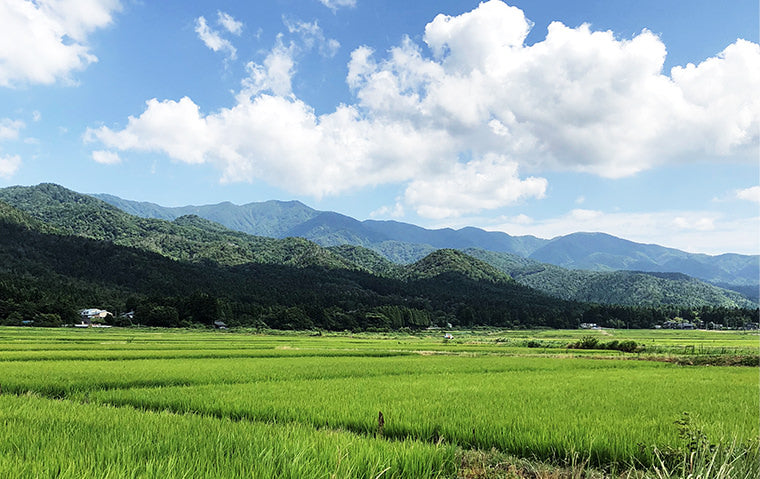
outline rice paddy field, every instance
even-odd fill
[[[457,331],[449,341],[438,331],[415,334],[300,334],[185,330],[0,328],[0,478],[157,478],[236,477],[345,478],[630,477],[758,477],[760,406],[759,338],[756,332],[720,331]],[[568,348],[570,344],[591,337],[601,342],[635,340],[638,352]]]

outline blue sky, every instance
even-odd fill
[[[0,186],[54,182],[84,193],[106,193],[169,206],[295,198],[317,209],[337,211],[358,218],[394,219],[431,227],[475,227],[548,238],[577,231],[602,231],[636,241],[707,253],[760,253],[760,55],[757,1],[739,0],[726,7],[715,1],[478,1],[274,0],[268,1],[0,0]]]

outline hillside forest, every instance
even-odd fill
[[[360,331],[487,326],[506,328],[577,328],[582,322],[617,328],[650,328],[671,320],[741,328],[757,321],[757,304],[745,297],[689,277],[632,273],[602,276],[595,283],[576,277],[576,282],[593,286],[584,296],[560,294],[555,281],[567,281],[566,270],[544,267],[543,277],[526,273],[536,264],[524,263],[522,275],[510,270],[504,257],[480,250],[437,249],[411,264],[396,264],[372,249],[354,245],[321,246],[302,237],[274,238],[247,234],[190,214],[170,221],[131,215],[98,199],[50,184],[0,189],[0,324],[8,325],[58,326],[78,322],[81,308],[102,308],[114,313],[104,321],[117,326],[212,327],[216,321],[231,327]],[[600,298],[598,292],[633,287],[647,286],[640,297],[661,299],[625,304]],[[532,285],[521,284],[517,279],[531,275]],[[666,281],[682,281],[687,287]]]

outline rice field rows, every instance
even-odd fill
[[[474,372],[471,366],[434,373],[289,380],[277,382],[100,391],[90,395],[90,399],[107,404],[126,405],[147,409],[208,414],[218,417],[259,421],[293,422],[318,427],[336,427],[367,435],[378,431],[378,412],[384,415],[383,435],[394,438],[413,438],[433,442],[443,439],[467,448],[498,449],[515,455],[559,459],[578,451],[588,454],[593,464],[624,463],[632,458],[651,465],[654,459],[636,445],[676,445],[679,437],[673,423],[685,410],[701,420],[708,417],[702,432],[713,438],[748,440],[758,431],[757,373],[749,368],[726,371],[715,368],[705,370],[695,379],[691,371],[658,364],[640,362],[621,368],[619,361],[565,360],[550,358],[528,358],[484,372]]]
[[[758,459],[760,377],[756,367],[685,367],[663,362],[599,359],[609,353],[525,347],[524,341],[570,342],[590,332],[502,332],[460,333],[454,341],[445,342],[438,336],[357,336],[260,335],[223,332],[111,330],[37,330],[0,327],[0,477],[446,477],[498,477],[464,473],[462,455],[477,450],[558,463],[578,457],[607,472],[635,469],[654,476],[664,450],[671,456],[689,452],[689,441],[675,422],[689,413],[689,433],[707,446],[736,444],[732,467],[740,477],[753,477]],[[605,332],[616,338],[667,344],[677,349],[705,343],[748,350],[757,337],[743,334],[652,332]]]
[[[110,478],[197,478],[201,477],[228,478],[346,478],[353,477],[426,478],[449,477],[455,469],[453,446],[438,446],[416,441],[381,441],[341,431],[321,431],[297,424],[272,424],[253,422],[237,422],[191,414],[177,415],[164,412],[150,412],[28,397],[3,396],[0,401],[0,478]]]

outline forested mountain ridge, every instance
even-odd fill
[[[575,233],[553,239],[529,255],[531,259],[572,269],[581,269],[597,271],[632,270],[655,272],[680,272],[709,282],[742,285],[757,284],[760,279],[760,256],[751,255],[726,254],[714,256],[690,253],[653,244],[645,244],[637,243],[602,233]]]
[[[526,255],[548,241],[531,236],[515,237],[499,232],[488,232],[475,228],[429,230],[415,225],[394,221],[358,220],[335,212],[314,210],[296,201],[269,201],[238,206],[231,203],[222,203],[215,205],[176,207],[163,207],[153,203],[130,201],[106,194],[92,195],[131,214],[148,218],[174,219],[184,214],[195,214],[220,223],[230,228],[251,234],[278,237],[296,236],[306,238],[324,246],[349,244],[367,247],[379,252],[394,262],[411,263],[420,259],[436,249],[447,248],[463,249],[469,247],[477,247]],[[265,217],[266,221],[258,220],[258,216]]]
[[[757,303],[739,293],[721,288],[680,273],[657,273],[634,271],[601,271],[571,270],[506,253],[498,253],[477,249],[464,250],[469,255],[482,260],[514,278],[518,283],[531,287],[555,297],[573,301],[638,306],[679,305],[697,307],[712,305],[731,308],[740,307],[755,307]]]
[[[6,204],[1,204],[0,213],[0,324],[20,325],[24,321],[39,325],[50,325],[78,321],[78,309],[96,306],[117,313],[116,324],[122,324],[133,319],[119,319],[118,313],[133,310],[135,322],[155,326],[209,325],[220,319],[231,325],[269,327],[287,329],[388,329],[404,327],[421,328],[432,324],[503,325],[537,325],[574,328],[582,318],[584,306],[556,299],[510,282],[495,283],[474,280],[455,271],[440,270],[421,279],[409,274],[406,280],[382,277],[356,269],[253,263],[223,265],[211,260],[192,262],[175,259],[137,247],[57,232],[44,232],[40,221]]]
[[[170,221],[185,215],[196,215],[221,224],[231,229],[257,236],[265,236],[279,238],[290,236],[287,232],[291,229],[318,215],[319,212],[297,201],[280,201],[274,200],[237,206],[229,202],[211,205],[172,207],[165,207],[152,203],[131,201],[107,194],[96,194],[91,196],[102,200],[132,215],[147,218],[163,219]]]
[[[172,222],[130,215],[98,199],[73,192],[57,185],[43,184],[35,187],[11,187],[0,190],[0,200],[5,202],[63,233],[110,242],[123,246],[134,247],[161,254],[176,260],[198,261],[209,260],[225,265],[232,265],[250,263],[266,263],[296,266],[322,266],[332,268],[352,268],[352,264],[309,241],[301,238],[278,239],[254,236],[231,230],[219,224],[191,215],[179,217]]]
[[[576,233],[548,240],[529,236],[516,236],[469,227],[455,230],[449,228],[430,230],[410,224],[395,221],[357,220],[338,213],[313,210],[299,202],[285,202],[273,201],[238,206],[228,203],[198,207],[166,208],[154,204],[133,202],[108,195],[99,195],[106,201],[138,216],[174,218],[191,213],[216,221],[230,228],[254,234],[274,237],[297,236],[306,238],[324,246],[348,244],[370,248],[396,263],[413,263],[437,249],[450,248],[463,250],[474,248],[503,253],[510,253],[570,269],[582,269],[594,271],[633,270],[648,272],[679,272],[706,281],[743,292],[756,290],[760,282],[760,255],[727,254],[714,256],[684,252],[676,249],[638,243],[601,233]]]
[[[196,262],[211,261],[224,265],[240,265],[250,263],[353,269],[395,279],[426,278],[447,271],[455,271],[469,278],[494,280],[494,267],[525,285],[565,300],[639,306],[674,305],[697,306],[751,307],[754,303],[739,295],[697,281],[684,278],[663,278],[627,271],[612,273],[567,270],[521,257],[472,248],[465,251],[486,262],[475,265],[449,252],[439,253],[431,246],[404,244],[416,254],[425,251],[427,256],[405,267],[390,262],[371,250],[359,246],[337,245],[326,249],[302,238],[275,239],[244,234],[193,214],[176,217],[172,222],[132,216],[95,198],[79,194],[57,185],[43,184],[33,187],[13,187],[0,190],[0,198],[13,203],[47,227],[63,232],[152,251],[174,259]],[[306,221],[303,231],[318,227],[328,218],[371,237],[373,242],[386,238],[371,229],[392,223],[392,230],[408,230],[411,239],[424,240],[442,232],[453,242],[457,232],[450,230],[431,231],[397,222],[362,222],[334,213],[319,213],[297,202],[270,202],[248,205],[249,212],[273,203],[278,210],[289,209],[310,217],[317,222]],[[600,238],[607,246],[607,251],[620,252],[636,244],[605,235],[578,234],[573,236],[575,243],[585,238]],[[473,228],[466,228],[461,231],[476,236],[482,233]],[[272,215],[265,215],[266,222],[272,229]],[[662,254],[663,248],[652,245],[651,249]],[[374,245],[385,245],[394,241],[386,240]],[[251,216],[250,223],[262,222]],[[568,241],[552,240],[560,245]],[[223,210],[224,203],[215,206]],[[588,246],[580,245],[588,251],[592,251]]]
[[[324,248],[299,237],[282,240],[249,236],[193,215],[176,218],[173,222],[136,218],[96,200],[55,185],[41,185],[37,187],[0,190],[0,197],[23,208],[0,202],[0,323],[53,325],[76,320],[76,310],[88,307],[102,307],[117,312],[135,310],[135,322],[154,326],[207,325],[221,319],[232,325],[284,328],[367,329],[417,328],[432,325],[486,325],[506,327],[575,327],[585,320],[605,325],[647,327],[672,317],[696,314],[693,309],[662,307],[651,309],[586,304],[558,299],[512,281],[507,275],[457,250],[441,250],[406,268],[391,264],[375,253],[359,247]],[[697,313],[731,325],[740,325],[752,318],[754,311],[708,307]]]

